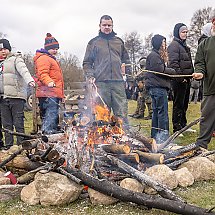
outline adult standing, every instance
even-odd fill
[[[108,15],[104,15],[100,18],[99,31],[99,35],[89,41],[86,50],[83,62],[83,68],[85,72],[87,79],[95,83],[98,88],[98,91],[110,111],[112,110],[114,115],[122,119],[123,119],[124,123],[128,123],[127,118],[128,105],[125,90],[125,85],[121,66],[130,63],[129,57],[126,49],[124,43],[121,38],[117,37],[115,32],[113,30],[113,22],[112,18]]]
[[[64,83],[62,71],[60,66],[56,58],[57,52],[58,54],[59,45],[58,41],[49,33],[47,33],[45,40],[44,48],[37,50],[34,59],[36,74],[38,80],[37,81],[36,97],[38,98],[39,102],[40,112],[42,120],[42,132],[46,134],[58,133],[59,105],[60,101],[64,98]]]
[[[169,128],[168,105],[168,91],[170,88],[170,78],[160,74],[152,73],[145,73],[145,81],[146,89],[149,90],[149,93],[152,99],[152,107],[153,111],[152,116],[152,120],[151,137],[156,139],[157,143],[161,143],[167,139],[169,135]],[[153,36],[151,41],[153,49],[151,53],[147,56],[146,63],[146,70],[149,70],[165,74],[175,74],[175,70],[166,66],[168,60],[168,56],[166,46],[166,38],[161,35],[157,34]]]
[[[0,58],[0,102],[3,97],[3,63],[4,59],[1,55]],[[1,104],[0,106],[0,149],[4,147],[3,135],[2,131],[2,127],[1,112]],[[2,46],[1,48],[0,46],[0,50],[4,47]]]
[[[202,41],[198,47],[195,59],[195,73],[193,73],[193,77],[197,79],[203,79],[204,83],[203,93],[204,97],[201,106],[201,114],[202,118],[200,122],[200,133],[197,139],[196,144],[199,146],[207,149],[212,136],[212,134],[215,129],[215,74],[215,48],[214,50],[215,44],[215,9],[212,18],[212,27],[211,36]]]
[[[26,100],[27,96],[27,85],[35,86],[34,80],[31,76],[20,54],[19,55],[11,53],[11,45],[7,39],[0,39],[0,56],[4,58],[3,67],[3,97],[1,101],[1,114],[3,127],[13,131],[14,129],[18,132],[24,133],[24,104]],[[5,146],[8,150],[14,143],[13,135],[5,133]],[[17,144],[19,145],[23,139],[22,137],[17,137]]]
[[[186,25],[182,23],[177,23],[174,28],[173,36],[174,35],[173,40],[168,47],[169,63],[169,67],[175,69],[176,73],[180,75],[191,75],[194,71],[190,50],[186,43],[188,29]],[[188,108],[190,89],[190,78],[185,78],[181,77],[183,78],[172,79],[173,101],[173,113],[172,117],[173,129],[173,133],[181,129],[186,126],[187,122],[186,113]],[[197,132],[190,128],[186,131]],[[179,135],[183,137],[183,134]]]

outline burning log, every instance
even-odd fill
[[[102,144],[104,145],[100,145],[103,150],[107,153],[118,154],[129,154],[131,150],[131,149],[129,145],[121,144]]]
[[[184,202],[183,201],[180,197],[177,196],[170,190],[165,186],[156,181],[153,180],[150,176],[146,175],[120,160],[110,155],[107,155],[107,156],[111,161],[113,163],[128,173],[142,183],[144,183],[149,186],[156,190],[162,197],[172,200],[180,202]]]
[[[138,133],[133,131],[131,129],[129,130],[130,132],[131,137],[141,142],[141,144],[142,142],[144,146],[147,147],[150,152],[154,152],[157,151],[157,145],[155,139],[151,138],[148,138]]]
[[[137,150],[132,151],[135,152],[139,155],[141,163],[142,162],[148,162],[154,164],[162,164],[164,161],[164,154],[158,153],[150,153],[144,152]]]
[[[149,208],[155,208],[180,214],[193,215],[215,215],[215,213],[211,212],[206,209],[185,203],[181,201],[175,201],[155,196],[151,196],[143,193],[139,193],[131,191],[127,189],[122,188],[117,185],[106,180],[100,180],[93,177],[79,170],[70,168],[66,168],[66,171],[70,173],[81,180],[84,184],[95,190],[107,195],[111,196],[125,202],[131,202],[148,207]]]

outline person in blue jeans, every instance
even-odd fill
[[[157,143],[161,143],[166,140],[169,136],[169,128],[168,105],[168,91],[170,88],[170,78],[161,74],[149,73],[149,72],[145,74],[145,83],[146,87],[149,91],[149,93],[152,99],[152,107],[153,111],[152,118],[151,137],[155,139]],[[168,62],[168,57],[166,45],[166,38],[161,35],[157,34],[153,36],[151,42],[153,48],[151,52],[147,57],[146,62],[146,70],[154,71],[154,72],[170,74],[175,74],[175,70],[166,66]]]

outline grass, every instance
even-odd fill
[[[61,206],[43,207],[39,205],[35,206],[30,206],[18,200],[0,203],[0,214],[15,215],[59,215],[57,214],[66,215],[70,214],[73,215],[83,214],[102,215],[110,214],[113,215],[137,215],[141,214],[148,215],[161,215],[174,214],[172,213],[154,209],[150,210],[147,210],[140,206],[135,205],[135,204],[119,202],[119,203],[109,206],[95,206],[90,203],[89,199],[81,199],[68,205]],[[198,206],[206,208],[212,208],[215,204],[214,195],[215,197],[215,181],[205,181],[201,182],[195,182],[191,187],[185,188],[178,188],[174,191],[189,203]],[[140,132],[146,135],[146,136],[150,136],[150,129],[151,121],[129,118],[130,124],[135,126],[136,125],[141,125],[142,127]],[[188,118],[188,123],[200,117],[200,103],[196,104],[190,104],[187,114]],[[182,145],[186,145],[195,141],[198,135],[198,131],[197,133],[189,134],[186,133],[184,137],[176,139],[175,143]],[[30,133],[32,129],[32,119],[31,112],[26,112],[25,114],[26,118],[25,123],[26,133]],[[134,113],[136,106],[136,101],[129,101],[129,113]],[[209,145],[209,150],[215,150],[215,138],[212,138],[211,142]],[[170,101],[169,106],[169,110],[170,114],[169,118],[171,119],[172,104]],[[198,130],[199,132],[199,125],[196,125],[191,128]],[[172,132],[172,125],[170,122],[170,129]]]

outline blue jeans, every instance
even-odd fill
[[[47,134],[56,133],[58,129],[59,117],[59,104],[60,100],[61,99],[52,97],[53,98],[48,98],[42,97],[44,98],[38,98],[39,100],[40,113],[42,121],[42,132]]]
[[[156,143],[161,143],[165,141],[168,138],[169,134],[169,126],[168,107],[168,97],[167,90],[164,88],[150,88],[149,91],[150,95],[152,99],[152,107],[153,109],[152,120],[151,137],[155,139],[158,142]]]

